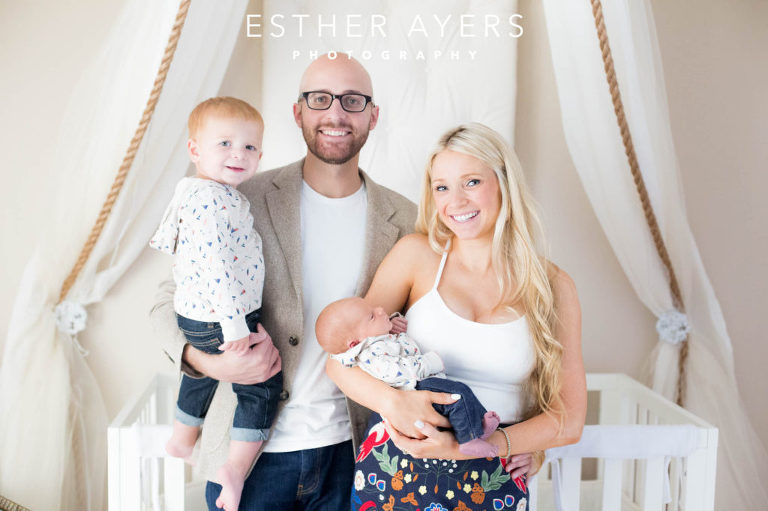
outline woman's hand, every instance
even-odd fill
[[[450,427],[450,423],[447,418],[437,412],[432,405],[433,403],[440,404],[452,404],[457,398],[450,394],[430,391],[406,391],[398,390],[393,393],[392,398],[387,401],[386,407],[380,410],[382,417],[392,424],[399,434],[418,439],[422,439],[426,436],[414,425],[418,422],[423,423],[436,427]]]
[[[532,453],[527,453],[523,454],[514,455],[506,462],[505,470],[513,480],[521,476],[530,474],[533,467],[533,457]]]
[[[384,419],[385,428],[394,444],[403,452],[415,458],[460,459],[466,459],[471,458],[459,451],[457,443],[453,434],[446,431],[440,431],[428,424],[418,421],[413,425],[424,437],[420,439],[411,438],[403,434],[388,421]],[[506,463],[505,470],[512,479],[529,475],[533,469],[534,459],[532,452],[512,456]]]
[[[405,453],[415,458],[460,459],[469,459],[469,457],[460,452],[454,435],[450,432],[437,430],[434,426],[418,421],[412,425],[421,435],[422,439],[410,438],[399,431],[385,418],[384,423],[390,438],[397,447]]]

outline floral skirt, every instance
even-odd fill
[[[468,511],[472,510],[485,511],[528,511],[528,493],[524,476],[512,480],[504,469],[504,460],[497,458],[458,460],[415,459],[399,450],[390,439],[379,416],[375,414],[371,419],[366,437],[356,458],[354,481],[351,498],[351,509],[355,511]]]

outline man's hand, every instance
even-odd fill
[[[190,346],[184,348],[183,358],[191,367],[206,375],[221,381],[246,385],[264,382],[281,370],[281,359],[268,333],[258,324],[256,333],[251,333],[249,342],[252,346],[244,355],[240,356],[231,351],[225,351],[218,355],[209,355]]]

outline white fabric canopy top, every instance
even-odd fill
[[[768,500],[764,482],[768,477],[768,456],[745,414],[736,386],[732,349],[718,301],[707,276],[687,220],[667,108],[665,87],[650,1],[638,0],[629,2],[612,1],[603,3],[603,11],[623,104],[642,175],[681,289],[690,328],[685,407],[719,428],[718,484],[716,491],[716,509],[761,509]],[[657,253],[633,183],[606,80],[593,14],[588,1],[564,2],[545,0],[544,6],[567,145],[586,192],[603,229],[623,269],[642,302],[660,318],[661,340],[653,355],[653,388],[672,400],[675,396],[679,344],[673,343],[683,323],[675,319],[667,275]]]

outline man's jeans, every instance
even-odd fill
[[[337,511],[349,509],[354,467],[354,454],[351,440],[342,443],[320,448],[280,453],[263,452],[245,483],[239,507],[239,511]],[[221,485],[208,481],[206,489],[206,502],[210,511],[217,510],[215,502],[221,490]]]
[[[462,383],[444,378],[432,377],[419,381],[416,385],[416,390],[425,390],[462,395],[459,400],[451,404],[445,405],[433,403],[433,407],[442,415],[449,419],[455,435],[457,442],[461,444],[481,437],[483,433],[482,420],[486,410],[468,386]]]
[[[266,440],[273,420],[275,416],[280,393],[283,389],[282,371],[266,381],[258,384],[249,385],[231,384],[238,401],[230,436],[233,440],[254,442]],[[209,377],[195,378],[183,375],[177,402],[176,419],[189,426],[200,426],[203,422],[219,381]],[[177,315],[177,323],[187,340],[193,347],[206,353],[218,355],[222,353],[218,348],[224,343],[220,325],[216,322],[201,322]],[[251,332],[255,332],[260,318],[260,309],[246,315],[246,322]]]

